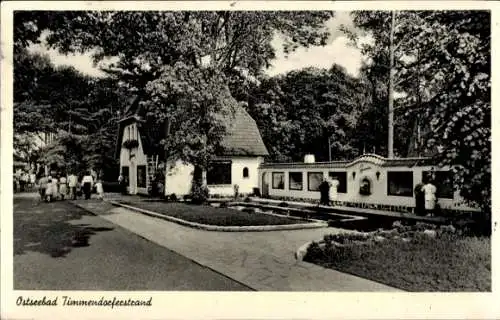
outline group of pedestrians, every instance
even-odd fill
[[[20,169],[14,174],[13,185],[13,191],[16,192],[22,192],[29,191],[34,188],[34,187],[36,183],[36,176],[32,171],[28,172]]]
[[[84,176],[80,179],[73,173],[66,175],[65,174],[53,176],[50,175],[41,177],[39,181],[39,191],[42,201],[51,202],[57,200],[63,200],[67,198],[75,200],[80,196],[83,195],[86,200],[90,199],[92,191],[95,187],[99,199],[103,199],[104,195],[104,192],[101,180],[97,180],[94,184],[94,179],[90,172],[86,172]]]

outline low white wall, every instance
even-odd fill
[[[328,177],[328,173],[333,171],[338,172],[343,171],[347,172],[347,193],[338,193],[336,201],[341,201],[372,204],[415,207],[415,200],[414,196],[400,196],[388,195],[387,174],[388,171],[413,171],[413,189],[421,180],[423,171],[429,171],[434,167],[430,166],[414,167],[411,168],[403,166],[399,167],[383,167],[370,163],[359,162],[345,168],[289,168],[261,168],[259,176],[259,187],[263,190],[262,174],[264,173],[270,196],[301,198],[315,199],[320,200],[320,191],[308,191],[308,172],[322,172],[324,177]],[[463,200],[456,191],[453,199],[438,198],[438,202],[442,208],[455,209],[468,209],[463,203]],[[289,172],[303,172],[303,177],[302,190],[289,190]],[[272,189],[272,172],[284,172],[284,189]],[[366,196],[359,193],[361,180],[366,176],[372,183],[371,190],[371,194]],[[376,172],[380,173],[379,178],[376,177]],[[353,172],[355,172],[355,176],[353,178]]]

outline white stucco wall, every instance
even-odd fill
[[[411,168],[405,166],[395,167],[382,167],[372,163],[361,161],[345,168],[266,168],[260,169],[259,184],[262,193],[263,187],[262,174],[265,173],[265,182],[268,184],[269,196],[291,197],[315,199],[320,199],[320,191],[308,191],[308,172],[322,172],[324,177],[328,177],[328,173],[332,171],[347,171],[347,193],[338,193],[337,200],[351,202],[400,206],[415,206],[415,197],[388,195],[387,176],[388,171],[413,171],[413,187],[421,181],[422,171],[429,171],[434,167],[430,166],[415,167]],[[462,202],[463,199],[459,196],[459,192],[454,192],[454,199],[447,199],[441,198],[437,200],[442,208],[459,209],[468,209]],[[289,190],[289,172],[303,172],[303,181],[302,190]],[[285,182],[284,189],[272,189],[272,172],[284,172],[284,178]],[[359,192],[361,180],[366,177],[372,182],[371,194],[367,196],[361,195]],[[381,172],[377,180],[376,171]],[[352,172],[356,172],[354,178]]]
[[[147,158],[143,151],[142,143],[139,137],[139,132],[136,123],[132,123],[124,127],[122,139],[121,143],[122,145],[120,153],[120,175],[123,166],[129,166],[129,191],[131,194],[135,194],[139,193],[143,194],[147,194],[147,188],[137,188],[137,166],[145,165],[147,171]],[[123,147],[123,143],[129,139],[134,139],[138,140],[139,144],[138,148],[135,148],[131,150]]]
[[[259,184],[259,166],[263,161],[263,157],[231,157],[231,185],[208,185],[209,190],[211,195],[217,195],[234,196],[234,185],[239,185],[239,194],[250,194],[253,192],[253,188],[258,188]],[[244,168],[248,168],[248,178],[243,177],[243,172]]]
[[[239,187],[239,193],[248,194],[253,192],[253,188],[257,188],[259,179],[259,166],[263,161],[263,157],[233,157],[230,159],[231,163],[231,185],[208,185],[210,195],[219,195],[232,196],[234,193],[234,186],[236,183]],[[166,181],[165,194],[170,195],[174,193],[179,196],[190,194],[191,190],[194,167],[189,164],[185,164],[180,161],[168,164],[166,171]],[[243,171],[245,167],[248,168],[248,172],[249,174],[247,178],[243,178]]]

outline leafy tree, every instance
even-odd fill
[[[489,212],[491,204],[491,147],[490,56],[490,13],[485,11],[407,11],[395,13],[394,41],[392,48],[396,57],[392,70],[394,77],[394,90],[403,92],[407,95],[399,103],[399,109],[406,112],[406,116],[418,119],[427,126],[426,140],[428,149],[438,151],[433,154],[440,165],[453,165],[455,174],[455,186],[469,202],[481,205],[485,212]],[[391,12],[353,12],[355,26],[373,35],[374,43],[363,44],[363,51],[371,57],[387,57],[389,53],[387,42],[390,37]],[[381,59],[373,62],[372,67],[385,68],[387,64]]]
[[[343,69],[335,65],[329,70],[310,68],[290,72],[286,75],[264,80],[250,102],[249,109],[260,128],[264,141],[270,146],[272,155],[275,161],[282,161],[301,160],[305,153],[315,153],[318,160],[327,161],[329,157],[329,139],[333,159],[339,159],[350,158],[358,152],[350,142],[360,111],[363,105],[363,88],[357,80],[347,75]]]
[[[176,127],[175,136],[171,134],[172,140],[178,136],[189,140],[185,147],[173,153],[203,166],[207,163],[205,155],[213,155],[206,151],[217,149],[220,139],[206,139],[215,132],[222,136],[225,130],[223,123],[212,114],[217,111],[211,101],[224,103],[220,110],[226,109],[229,104],[228,83],[237,79],[234,71],[241,71],[253,76],[259,75],[275,56],[271,42],[276,32],[285,38],[284,50],[290,52],[299,46],[323,45],[328,37],[324,22],[332,16],[333,12],[240,12],[236,11],[204,12],[61,12],[50,27],[51,31],[47,38],[48,43],[63,52],[81,52],[93,50],[96,63],[107,57],[116,57],[117,61],[103,69],[111,75],[124,82],[129,89],[138,93],[147,107],[150,115],[156,115],[156,124],[165,125],[165,131],[172,133],[171,127]],[[179,109],[176,114],[183,115],[184,123],[172,123],[173,119],[164,113],[175,105]],[[185,124],[199,123],[200,118],[193,112],[196,108],[202,108],[207,116],[203,125],[189,127]],[[173,88],[176,94],[167,93],[160,84]],[[164,146],[180,145],[168,138]],[[207,86],[218,90],[210,92],[211,97],[205,92]],[[202,98],[211,102],[203,106],[198,105]],[[182,78],[187,75],[186,70],[193,73],[187,80]]]

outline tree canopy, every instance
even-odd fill
[[[92,51],[95,63],[114,56],[115,61],[102,68],[110,76],[120,80],[130,92],[135,92],[140,95],[150,114],[150,119],[166,126],[174,126],[176,133],[165,140],[165,146],[177,148],[169,154],[204,165],[207,155],[214,155],[210,151],[218,148],[220,140],[214,137],[224,135],[225,125],[213,115],[220,111],[228,110],[232,96],[230,90],[239,88],[228,84],[242,82],[242,74],[259,76],[275,56],[271,42],[276,34],[280,34],[285,40],[282,48],[287,52],[291,52],[299,46],[324,45],[329,34],[324,24],[334,13],[321,11],[280,12],[260,11],[250,12],[228,11],[206,12],[157,12],[153,11],[141,12],[120,11],[116,12],[81,11],[77,12],[60,12],[55,15],[42,12],[18,17],[28,26],[34,21],[51,21],[41,24],[37,30],[44,28],[49,30],[46,40],[48,44],[64,53]],[[206,115],[201,126],[186,126],[201,122],[199,111]],[[189,140],[183,146],[175,142],[178,137]],[[165,118],[174,108],[178,117]],[[20,42],[33,39],[30,32]],[[205,92],[210,87],[213,92]]]
[[[352,144],[353,131],[356,126],[360,114],[364,107],[366,96],[360,81],[348,75],[341,67],[335,65],[328,70],[309,68],[290,72],[285,75],[265,79],[250,97],[249,102],[249,111],[256,121],[262,133],[264,141],[270,150],[271,155],[275,161],[294,161],[301,160],[304,155],[310,153],[316,154],[317,160],[328,161],[329,157],[329,138],[332,151],[332,159],[346,159],[357,155],[357,146]]]
[[[412,119],[419,119],[422,127],[426,126],[425,147],[431,151],[441,166],[453,164],[455,175],[455,186],[467,200],[489,208],[491,199],[491,132],[490,61],[490,13],[486,11],[404,11],[395,13],[394,43],[392,49],[389,44],[389,28],[391,13],[379,11],[359,11],[352,14],[355,25],[371,35],[375,41],[361,45],[363,51],[371,60],[370,70],[386,77],[390,71],[387,67],[388,56],[391,49],[395,52],[395,62],[392,71],[396,77],[394,90],[405,93],[404,97],[396,102],[395,112],[399,112],[401,118]],[[355,34],[351,34],[353,41],[360,39]]]

